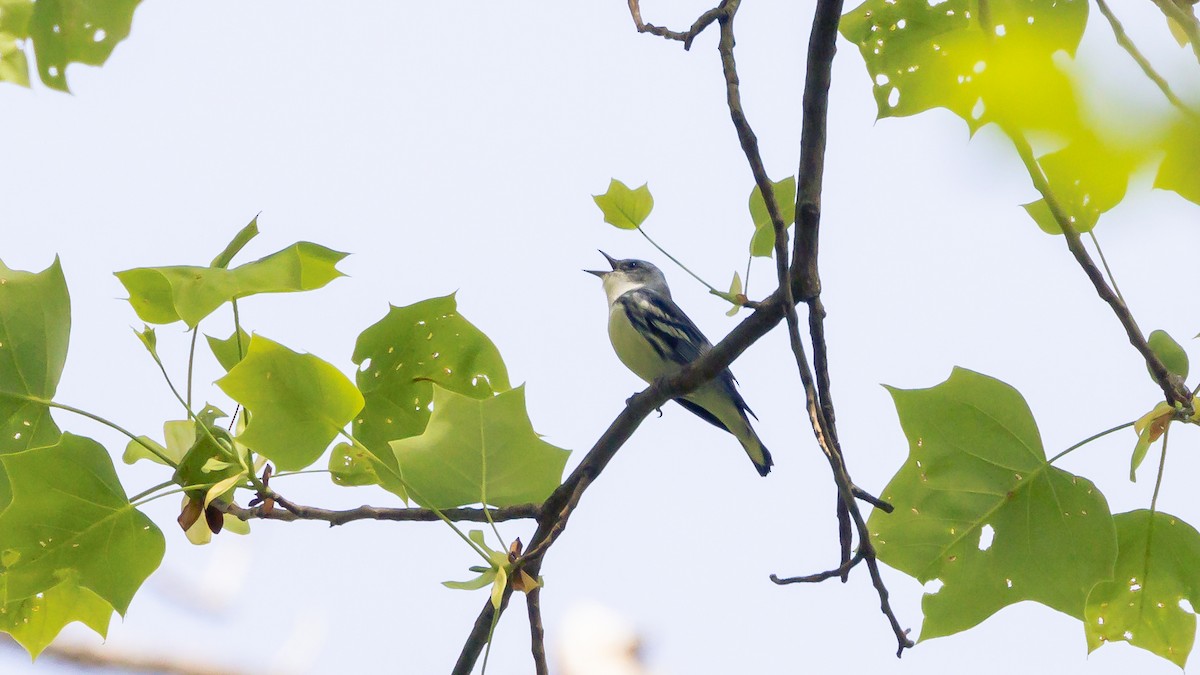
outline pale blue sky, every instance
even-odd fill
[[[603,263],[596,250],[659,262],[681,303],[715,342],[734,325],[723,306],[637,236],[605,225],[591,199],[615,176],[634,186],[648,180],[657,200],[647,231],[711,282],[721,286],[740,268],[752,228],[744,205],[752,182],[725,110],[714,32],[698,39],[692,51],[634,31],[625,3],[453,3],[149,2],[137,10],[132,33],[102,69],[70,68],[73,96],[0,85],[7,161],[0,168],[4,262],[15,269],[42,269],[59,253],[73,294],[73,336],[59,398],[151,435],[180,413],[129,327],[138,323],[111,271],[144,265],[205,263],[257,212],[263,233],[245,253],[253,259],[301,238],[353,253],[341,266],[351,275],[316,293],[249,299],[241,307],[248,328],[350,370],[353,339],[388,308],[457,290],[461,312],[497,342],[515,382],[526,382],[533,426],[552,443],[583,453],[641,384],[618,364],[605,335],[605,303],[597,280],[578,271]],[[1024,392],[1051,453],[1150,409],[1159,394],[1110,312],[1069,257],[1062,240],[1042,234],[1018,206],[1036,196],[1015,155],[990,128],[969,142],[965,124],[943,111],[876,123],[868,76],[854,47],[841,40],[834,70],[821,254],[839,429],[857,483],[879,493],[908,451],[883,383],[908,388],[933,386],[957,364],[1001,378]],[[639,627],[650,664],[669,674],[827,672],[849,661],[865,671],[1010,673],[1014,666],[1056,673],[1174,673],[1170,663],[1120,644],[1087,656],[1080,623],[1039,605],[1012,606],[968,633],[921,644],[901,659],[864,570],[845,584],[776,588],[766,576],[816,572],[837,563],[833,486],[807,425],[785,335],[779,331],[760,341],[733,366],[778,466],[759,479],[735,442],[674,405],[647,420],[587,495],[545,564],[544,610],[551,650],[562,615],[581,601],[600,600]],[[190,546],[173,522],[178,503],[169,497],[148,508],[167,536],[168,556],[109,634],[112,647],[189,655],[254,671],[447,673],[485,596],[442,588],[441,580],[467,578],[473,555],[441,524],[356,523],[332,530],[319,524],[255,523],[250,538],[223,535],[204,549]],[[1097,230],[1125,295],[1145,329],[1165,328],[1182,341],[1199,331],[1188,280],[1200,242],[1196,205],[1150,189],[1147,174]],[[743,99],[773,178],[795,173],[803,56],[812,6],[746,3],[737,19]],[[1095,479],[1117,512],[1148,505],[1152,481],[1127,483],[1131,431],[1081,451],[1063,466]],[[1095,12],[1082,52],[1105,83],[1105,106],[1154,96]],[[1176,48],[1150,5],[1123,7],[1131,34],[1169,74],[1197,71],[1189,52]],[[1194,521],[1195,433],[1178,433],[1159,507]],[[379,489],[339,489],[317,475],[274,485],[297,502],[332,507],[395,503]],[[529,673],[527,625],[519,602],[498,629],[490,673]],[[921,588],[908,577],[885,569],[899,618],[919,632]],[[646,21],[682,27],[708,5],[642,6]],[[160,349],[181,375],[186,335],[171,326],[159,332]],[[119,456],[124,440],[83,420],[57,416],[63,428],[97,437]],[[118,467],[131,494],[164,479],[156,467]],[[59,667],[0,651],[2,671],[63,672]],[[759,261],[751,278],[751,296],[766,294],[773,267]],[[212,382],[218,367],[204,360],[196,381]],[[224,311],[203,332],[228,335]],[[528,537],[528,526],[505,525],[504,535]],[[197,396],[226,403],[214,387]],[[222,601],[201,612],[196,600]]]

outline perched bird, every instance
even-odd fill
[[[601,278],[609,303],[608,335],[619,359],[634,373],[649,384],[659,377],[673,374],[711,349],[712,345],[672,298],[663,273],[651,263],[634,259],[618,260],[601,251],[612,267],[611,271],[584,270]],[[753,414],[735,387],[735,377],[726,369],[697,390],[674,400],[696,415],[736,436],[761,476],[766,476],[773,464],[772,457],[751,426],[748,416]]]

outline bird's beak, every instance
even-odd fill
[[[618,261],[602,251],[599,252],[607,259],[613,271],[616,269]],[[601,278],[610,273],[611,271],[582,270]]]

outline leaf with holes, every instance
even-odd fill
[[[40,77],[46,86],[67,92],[66,69],[71,62],[102,66],[118,43],[129,35],[134,11],[141,0],[36,0],[29,24],[29,29]]]
[[[1115,531],[1105,498],[1090,481],[1048,465],[1037,427],[1023,397],[1007,383],[957,367],[946,382],[929,389],[905,390],[890,388],[909,447],[909,457],[881,495],[896,507],[892,515],[875,510],[868,523],[881,560],[925,583],[938,579],[943,586],[923,598],[924,621],[921,640],[970,629],[1005,606],[1029,599],[1082,619],[1088,592],[1097,582],[1110,579],[1116,555]]]
[[[130,295],[129,300],[138,316],[147,323],[168,324],[183,320],[190,329],[226,302],[256,294],[306,291],[320,288],[344,274],[335,267],[347,254],[308,242],[299,242],[266,257],[231,269],[217,267],[177,266],[138,268],[115,273]]]
[[[30,597],[4,602],[0,592],[0,632],[7,633],[25,649],[34,659],[42,652],[67,624],[74,622],[82,622],[102,637],[106,637],[113,610],[112,606],[95,593],[79,585],[78,574],[72,570],[64,570],[61,575],[64,580],[49,589]]]
[[[61,433],[43,401],[53,399],[67,356],[71,320],[69,295],[60,263],[57,258],[46,270],[34,273],[10,269],[0,261],[0,455],[55,444]],[[7,506],[11,498],[8,482],[0,467],[0,510]]]
[[[427,427],[421,435],[390,442],[410,497],[424,507],[447,508],[477,503],[501,507],[544,501],[559,484],[569,452],[545,442],[534,432],[526,410],[524,388],[520,387],[480,400],[435,385],[433,392],[433,410]],[[381,476],[383,487],[392,490],[385,477]]]
[[[632,190],[619,180],[611,179],[607,192],[601,195],[594,195],[593,199],[604,215],[604,221],[621,229],[638,229],[653,209],[653,198],[646,184]]]
[[[870,0],[843,15],[840,26],[843,36],[858,45],[874,85],[879,117],[905,116],[944,106],[965,120],[972,131],[990,122],[1020,129],[1074,129],[1079,121],[1068,78],[1051,59],[1058,50],[1073,55],[1082,37],[1088,14],[1087,0],[1015,0],[983,4],[973,0],[948,0],[934,4],[926,0]]]
[[[1092,231],[1101,215],[1114,207],[1124,198],[1130,178],[1144,157],[1133,151],[1109,147],[1092,134],[1080,134],[1067,147],[1039,158],[1039,162],[1047,178],[1051,191],[1075,230],[1082,233]],[[1062,229],[1043,199],[1023,206],[1042,230],[1050,234],[1062,234]]]
[[[1089,653],[1107,642],[1124,641],[1157,654],[1183,668],[1193,646],[1196,632],[1196,615],[1180,606],[1185,599],[1192,607],[1200,606],[1200,534],[1190,525],[1169,514],[1138,510],[1114,515],[1118,540],[1118,554],[1113,580],[1098,583],[1088,596],[1085,623]]]
[[[371,453],[375,473],[386,478],[394,491],[403,497],[395,456],[388,445],[389,441],[422,434],[429,418],[434,384],[472,398],[483,399],[510,388],[507,370],[497,349],[490,339],[458,312],[454,295],[425,300],[402,308],[392,306],[385,317],[362,332],[357,340],[352,359],[360,367],[355,379],[366,405],[354,421],[353,434]],[[331,457],[331,472],[353,472],[356,482],[370,477],[364,469],[345,466],[345,456]]]
[[[761,191],[756,184],[752,190],[749,200],[749,209],[755,229],[750,248],[751,255],[758,257],[770,257],[774,254],[775,236],[774,228]],[[772,190],[786,228],[794,224],[796,217],[796,182],[795,177],[790,176],[778,182],[772,182]]]
[[[249,345],[246,357],[215,383],[250,412],[248,427],[236,438],[239,442],[272,461],[282,470],[298,470],[307,467],[320,456],[338,434],[363,407],[363,397],[347,377],[330,364],[310,354],[300,354],[259,335],[253,335]]]
[[[0,81],[10,82],[25,87],[29,87],[29,68],[28,59],[24,47],[25,41],[29,36],[29,25],[34,7],[32,0],[0,0]]]
[[[109,455],[102,446],[90,439],[64,433],[56,445],[0,456],[12,484],[12,504],[0,514],[0,584],[6,604],[50,591],[69,574],[124,616],[134,594],[146,577],[158,567],[164,553],[164,538],[154,523],[131,505],[117,477]]]

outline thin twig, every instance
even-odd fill
[[[1170,103],[1183,112],[1194,117],[1200,114],[1185,103],[1175,94],[1167,82],[1153,67],[1127,35],[1122,25],[1110,8],[1105,0],[1096,0],[1098,7],[1109,23],[1118,44],[1130,55],[1143,71],[1146,76],[1157,86]]]
[[[781,578],[774,574],[770,575],[770,580],[774,583],[781,585],[804,583],[818,583],[835,577],[839,577],[845,579],[852,568],[864,560],[863,554],[860,550],[837,568],[810,575],[785,578]]]
[[[1200,25],[1195,16],[1186,12],[1172,0],[1152,0],[1167,17],[1175,21],[1184,31],[1188,37],[1192,51],[1200,62]]]
[[[526,592],[526,601],[531,633],[531,651],[534,662],[536,675],[549,675],[546,657],[544,639],[544,630],[542,622],[540,604],[540,594],[541,588],[537,587]]]
[[[685,50],[690,50],[693,42],[706,28],[713,24],[724,11],[720,6],[701,14],[686,32],[673,31],[667,28],[657,26],[643,22],[640,11],[639,0],[628,0],[628,4],[638,32],[654,34],[669,40],[682,42]]]
[[[1192,406],[1190,393],[1180,378],[1170,373],[1156,354],[1152,351],[1129,309],[1109,285],[1082,243],[1081,236],[1055,196],[1041,167],[1034,156],[1032,148],[1022,132],[1009,128],[1003,129],[1013,142],[1019,155],[1026,167],[1036,188],[1042,195],[1049,209],[1062,230],[1068,248],[1092,283],[1100,297],[1108,304],[1124,328],[1130,342],[1142,356],[1169,403],[1182,405],[1190,416]]]
[[[218,503],[219,509],[244,521],[255,519],[290,522],[306,520],[326,522],[332,527],[360,520],[430,522],[440,520],[436,512],[421,508],[385,508],[366,505],[346,510],[332,510],[296,504],[273,494],[272,498],[280,508],[267,511],[260,507],[246,508],[230,503]],[[537,519],[541,512],[540,505],[526,504],[510,507],[489,509],[467,508],[443,509],[442,513],[452,521],[487,522],[489,516],[496,522],[523,519]]]

